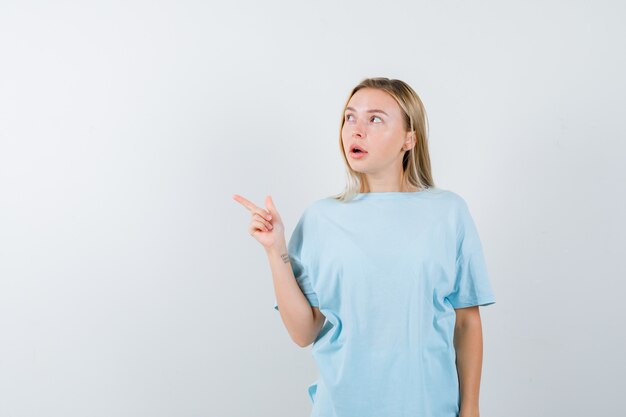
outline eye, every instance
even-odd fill
[[[353,116],[351,115],[353,114],[347,114],[345,117],[346,120],[349,120],[349,117]]]
[[[382,123],[382,119],[378,116],[372,116],[372,117],[371,121],[372,120],[375,118],[379,119]]]

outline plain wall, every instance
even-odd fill
[[[290,233],[307,204],[342,190],[345,178],[338,142],[342,106],[351,88],[365,77],[381,76],[406,80],[424,100],[430,125],[430,151],[436,185],[464,196],[479,230],[497,303],[481,309],[484,339],[481,416],[534,417],[616,415],[623,411],[623,378],[626,373],[624,319],[626,207],[625,183],[626,37],[623,2],[533,1],[277,2],[144,1],[58,2],[3,1],[0,15],[0,417],[145,416],[307,416],[312,408],[305,388],[318,377],[309,349],[294,345],[274,308],[273,283],[264,250],[247,232],[250,214],[230,196],[239,193],[262,207],[265,195],[272,195]]]

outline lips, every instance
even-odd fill
[[[350,158],[355,159],[360,159],[365,158],[368,154],[368,152],[360,146],[356,144],[352,144],[354,145],[351,145],[349,154]]]
[[[353,144],[350,148],[350,152],[353,153],[361,153],[363,154],[368,152],[363,148],[360,146],[356,144]]]

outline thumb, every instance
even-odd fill
[[[278,219],[280,219],[280,217],[274,204],[273,200],[270,195],[266,195],[265,203],[266,207],[272,216]]]

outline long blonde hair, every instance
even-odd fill
[[[363,174],[353,170],[350,166],[342,144],[341,133],[345,122],[344,113],[352,96],[362,88],[372,88],[384,91],[391,95],[397,102],[403,113],[406,131],[413,131],[417,142],[410,150],[406,151],[403,157],[403,169],[401,181],[402,185],[406,182],[421,189],[435,187],[432,177],[428,145],[428,130],[426,113],[422,101],[414,90],[407,84],[401,80],[379,77],[377,78],[367,78],[361,81],[350,93],[344,105],[339,133],[339,145],[346,168],[347,182],[344,191],[330,197],[345,202],[352,200],[361,190],[364,178]]]

